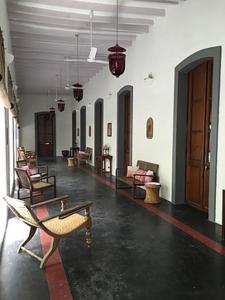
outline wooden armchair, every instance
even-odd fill
[[[89,202],[64,210],[65,201],[69,199],[68,195],[56,198],[33,205],[30,205],[24,201],[15,199],[10,197],[3,197],[12,212],[18,217],[26,224],[30,227],[30,230],[28,236],[19,246],[17,252],[19,253],[23,250],[40,261],[40,268],[44,267],[48,259],[53,253],[56,250],[60,240],[74,232],[84,228],[86,229],[86,242],[88,247],[90,247],[92,240],[91,230],[91,226],[90,207],[93,203]],[[44,257],[40,257],[31,251],[24,247],[33,237],[37,229],[41,229],[47,233],[52,239],[51,245]],[[44,205],[49,205],[57,202],[61,202],[61,212],[41,219],[38,218],[35,209]],[[81,211],[84,211],[84,215],[80,214]]]
[[[20,196],[20,190],[23,189],[29,190],[29,197],[25,197],[22,199],[28,198],[30,198],[30,203],[33,204],[33,197],[35,192],[41,192],[49,188],[53,188],[54,192],[54,197],[56,197],[56,180],[55,176],[50,176],[42,178],[39,177],[37,180],[32,180],[31,175],[30,177],[27,171],[20,168],[15,168],[15,170],[17,174],[19,182],[18,191],[17,193],[18,199],[21,199]],[[53,181],[52,183],[50,182],[49,181],[50,177]]]

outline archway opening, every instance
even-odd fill
[[[103,141],[103,99],[97,99],[95,103],[95,118],[94,123],[95,121],[95,142],[94,140],[95,146],[95,158],[98,156],[102,155]]]
[[[118,92],[117,113],[117,168],[119,169],[119,173],[122,175],[126,174],[127,166],[132,164],[132,144],[133,110],[133,86],[125,86]]]
[[[189,73],[202,64],[210,60],[213,64],[212,71],[212,86],[210,126],[210,139],[209,143],[210,155],[210,165],[208,191],[208,217],[210,221],[215,221],[216,193],[216,177],[217,155],[218,125],[219,102],[220,82],[221,52],[221,47],[214,47],[199,51],[190,56],[179,64],[175,69],[175,92],[174,107],[173,152],[172,195],[172,202],[175,204],[182,204],[186,203],[186,169],[187,145],[186,136],[188,127],[187,120],[188,109],[189,83]]]
[[[85,151],[86,147],[86,106],[82,106],[80,110],[80,149],[83,151]]]

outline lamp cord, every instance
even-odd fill
[[[118,44],[118,0],[117,1],[117,16],[116,21],[117,19],[116,28],[116,44]]]

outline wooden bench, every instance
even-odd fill
[[[145,182],[140,181],[135,177],[139,176],[152,177],[152,182],[158,182],[159,180],[158,175],[158,171],[159,165],[154,163],[146,162],[147,161],[138,160],[136,165],[140,168],[139,169],[146,171],[150,171],[149,170],[153,172],[153,175],[146,175],[134,174],[134,177],[120,176],[122,169],[117,168],[116,171],[116,190],[119,189],[132,188],[133,190],[133,196],[135,199],[136,195],[136,192],[137,188],[145,185]],[[124,184],[119,186],[118,186],[118,182],[122,182]]]
[[[86,163],[89,162],[91,162],[92,158],[92,148],[88,147],[87,147],[85,151],[83,152],[85,153],[79,153],[79,151],[76,155],[75,153],[75,159],[77,163],[78,166],[82,161]]]

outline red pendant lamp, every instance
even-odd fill
[[[74,85],[73,83],[73,93],[75,100],[79,102],[80,101],[83,99],[83,87],[79,82],[79,61],[78,44],[78,39],[79,35],[77,34],[75,35],[77,39],[77,60],[76,58],[77,62],[77,81]]]
[[[110,72],[115,76],[118,77],[125,72],[125,61],[126,55],[123,53],[127,50],[119,45],[118,42],[118,0],[117,1],[117,18],[116,37],[116,45],[112,47],[108,48],[108,51],[112,52],[112,53],[108,55],[109,65]]]
[[[55,100],[57,103],[58,111],[63,112],[65,108],[65,104],[64,100],[60,99],[57,98],[59,98],[58,95],[58,73],[56,76],[56,96]]]

